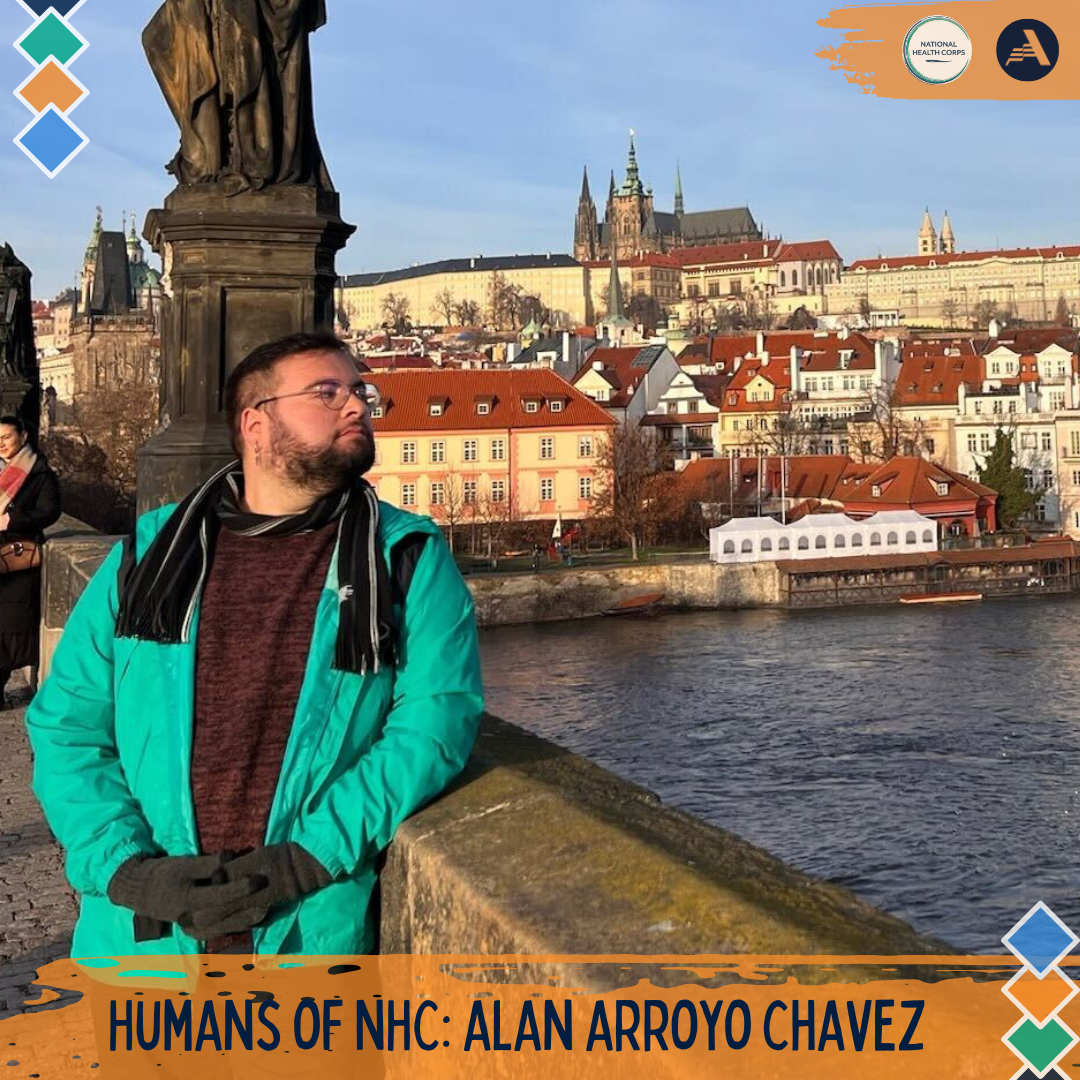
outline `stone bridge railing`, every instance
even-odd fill
[[[486,717],[468,769],[450,791],[403,824],[388,852],[382,877],[381,948],[384,952],[559,955],[574,954],[762,954],[903,955],[951,952],[948,945],[927,938],[841,889],[811,878],[731,834],[664,805],[651,792],[624,781],[580,757],[494,717]],[[50,654],[72,605],[112,542],[65,521],[46,548],[44,630]],[[574,983],[588,989],[606,989],[613,975],[601,966],[574,970]],[[680,976],[659,966],[648,974],[657,982],[678,981]],[[487,594],[501,583],[493,578],[481,582]],[[557,965],[538,976],[563,976]]]

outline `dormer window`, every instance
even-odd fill
[[[947,496],[949,492],[949,486],[947,482],[941,481],[936,482],[936,489],[938,496]]]
[[[539,401],[535,400],[527,400],[524,405],[526,413],[533,414],[537,413],[539,410]]]
[[[477,402],[476,409],[478,415],[488,415],[490,412],[490,402],[485,401]]]
[[[443,406],[441,402],[431,402],[429,405],[429,415],[433,417],[440,417],[443,413]]]
[[[372,410],[372,417],[375,419],[381,419],[384,414],[382,405],[377,405]]]
[[[549,402],[549,408],[552,413],[561,413],[563,410],[563,401],[560,399],[554,399]]]
[[[880,498],[882,494],[882,490],[881,485],[875,483],[872,487],[872,497],[876,498]]]

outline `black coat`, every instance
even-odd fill
[[[40,614],[40,570],[0,575],[0,676],[11,669],[37,663]],[[58,479],[40,452],[33,468],[8,508],[10,520],[8,529],[0,534],[0,543],[18,539],[42,541],[44,530],[56,522],[62,513]]]

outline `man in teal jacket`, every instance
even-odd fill
[[[133,542],[115,548],[80,597],[27,719],[35,760],[34,789],[67,856],[67,876],[82,898],[73,956],[218,952],[344,954],[371,952],[375,943],[370,907],[378,856],[403,820],[445,788],[467,763],[483,708],[473,603],[439,531],[430,521],[380,502],[362,476],[375,461],[371,417],[378,390],[362,381],[349,348],[329,334],[297,335],[257,349],[232,372],[225,403],[239,462],[217,474],[181,503],[140,517]]]

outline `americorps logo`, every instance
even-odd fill
[[[954,81],[966,70],[971,57],[971,39],[960,24],[947,16],[932,16],[920,20],[911,27],[904,40],[903,53],[906,66],[914,76],[924,82],[934,84],[944,84]]]
[[[1009,24],[999,36],[996,51],[999,64],[1010,77],[1022,81],[1035,81],[1043,78],[1053,70],[1057,63],[1059,55],[1059,44],[1055,33],[1047,24],[1035,19],[1020,19]]]
[[[13,45],[33,69],[14,91],[15,96],[34,114],[34,118],[12,140],[46,176],[52,180],[90,141],[68,116],[88,95],[89,91],[68,68],[85,51],[89,44],[70,22],[70,18],[87,0],[14,0],[34,21]]]

